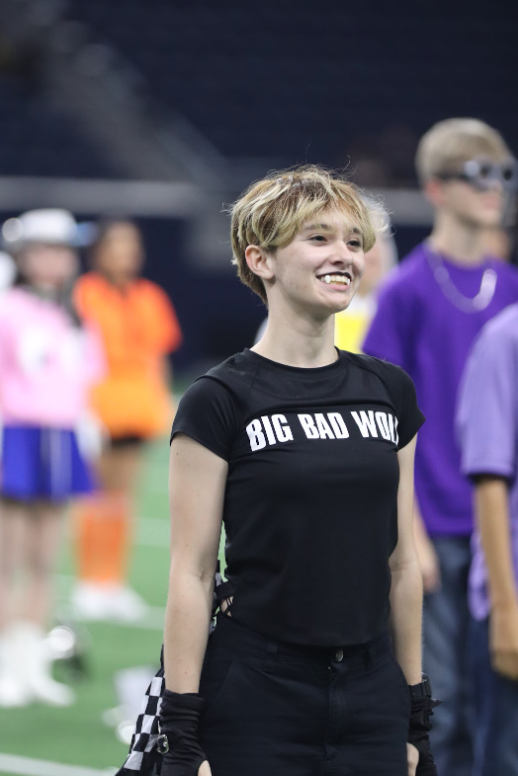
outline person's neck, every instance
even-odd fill
[[[316,368],[328,365],[337,360],[337,352],[334,346],[334,316],[330,316],[323,321],[317,322],[307,316],[299,316],[292,310],[277,311],[270,309],[265,333],[261,339],[251,350],[269,359],[286,365],[304,368]]]
[[[133,283],[134,278],[126,276],[115,275],[104,272],[99,273],[104,277],[106,281],[119,290],[123,292]]]
[[[442,213],[437,216],[432,233],[428,239],[429,244],[433,251],[443,255],[456,264],[467,266],[474,266],[479,265],[484,261],[485,255],[483,237],[483,230],[470,223],[464,222],[447,213]]]
[[[27,282],[21,286],[36,296],[42,299],[53,301],[57,300],[61,293],[61,286],[55,284],[37,283],[33,283]]]

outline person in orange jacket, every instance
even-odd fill
[[[96,239],[90,251],[92,270],[78,280],[76,301],[85,319],[94,322],[102,333],[108,364],[108,376],[93,388],[91,395],[92,409],[104,426],[108,440],[99,460],[100,491],[79,505],[77,511],[78,582],[72,599],[82,616],[89,619],[117,618],[138,620],[145,612],[145,603],[126,583],[131,536],[134,486],[142,461],[144,442],[166,432],[172,420],[171,373],[167,355],[181,346],[182,334],[172,302],[160,287],[140,275],[144,260],[144,248],[141,233],[135,224],[124,219],[100,223]]]

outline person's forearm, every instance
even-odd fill
[[[518,602],[513,565],[507,482],[502,478],[493,478],[487,477],[480,480],[475,489],[475,498],[477,518],[488,571],[490,596],[492,607],[517,606]]]
[[[212,605],[213,585],[213,576],[204,578],[180,568],[176,569],[173,561],[171,572],[169,591],[165,620],[164,645],[164,656],[166,687],[172,691],[182,693],[198,693],[200,676],[207,643]]]
[[[424,537],[424,538],[429,539],[429,536],[422,516],[420,510],[419,505],[416,498],[414,498],[413,507],[413,523],[414,537],[416,541]]]
[[[390,620],[395,656],[403,671],[409,685],[421,683],[422,661],[422,639],[421,635],[422,619],[422,577],[417,558],[392,569],[392,583],[390,596],[391,612]]]

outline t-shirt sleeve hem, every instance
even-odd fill
[[[215,444],[209,442],[194,432],[180,428],[176,428],[171,434],[170,443],[171,444],[173,440],[178,434],[182,434],[190,438],[219,457],[227,462],[230,460],[226,451]]]
[[[483,461],[482,459],[463,464],[462,468],[463,474],[471,478],[485,475],[492,476],[498,476],[508,478],[514,476],[514,466],[512,463],[500,461],[490,460]]]
[[[426,419],[421,413],[420,416],[416,421],[415,425],[411,431],[407,432],[402,436],[400,435],[398,446],[398,451],[401,450],[409,444],[416,435],[420,429],[423,425]]]

